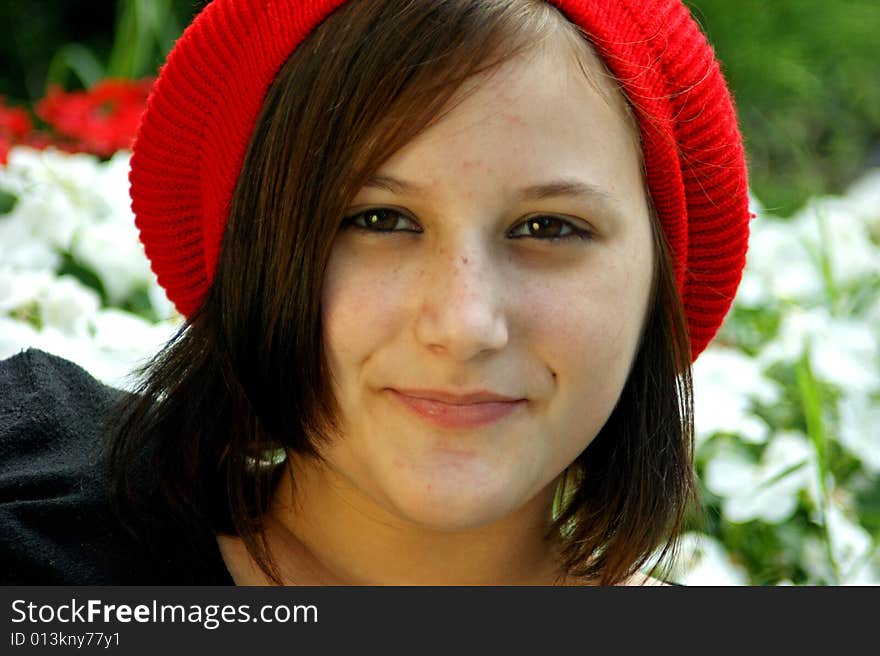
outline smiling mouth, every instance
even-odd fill
[[[506,418],[524,407],[527,403],[527,399],[522,399],[510,401],[489,401],[469,403],[449,403],[433,399],[421,398],[407,395],[393,389],[387,390],[395,400],[418,417],[430,424],[444,428],[456,429],[471,428],[491,424]]]

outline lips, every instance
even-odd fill
[[[464,395],[454,395],[433,391],[428,392],[419,390],[417,394],[429,394],[433,397],[440,396],[447,400],[414,396],[395,389],[389,389],[391,396],[404,407],[430,424],[444,428],[461,429],[486,425],[502,420],[524,407],[527,403],[527,399],[518,399],[485,392],[480,392]]]
[[[459,405],[492,402],[510,402],[519,401],[524,399],[494,393],[483,390],[479,390],[463,394],[456,394],[438,390],[422,389],[414,389],[396,388],[394,391],[409,397],[438,401],[448,404]]]

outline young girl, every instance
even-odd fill
[[[131,176],[132,207],[153,270],[187,323],[145,371],[137,395],[105,389],[70,364],[32,350],[4,362],[0,388],[29,401],[4,419],[1,444],[15,445],[15,474],[4,490],[4,559],[12,561],[19,582],[327,585],[332,584],[584,585],[658,583],[640,572],[672,552],[693,490],[690,365],[717,331],[733,299],[745,260],[748,229],[746,168],[733,105],[710,47],[680,0],[213,0],[178,41],[159,77],[135,144]],[[103,439],[107,450],[92,462],[86,454]]]

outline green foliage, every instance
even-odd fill
[[[735,96],[748,151],[753,190],[775,214],[790,215],[811,195],[841,192],[880,152],[880,62],[878,57],[876,28],[880,25],[880,4],[875,0],[843,0],[834,3],[823,0],[685,0],[716,49]],[[115,4],[110,0],[29,0],[27,13],[18,10],[18,3],[0,4],[0,21],[9,26],[11,38],[0,46],[0,94],[33,101],[43,96],[47,83],[87,87],[105,76],[135,78],[154,74],[184,27],[208,0],[118,0]]]
[[[92,50],[78,43],[68,43],[57,50],[50,61],[46,77],[46,85],[58,85],[66,89],[71,86],[68,81],[69,75],[73,74],[83,88],[88,88],[104,78],[105,74],[104,67]]]
[[[104,285],[100,278],[92,269],[76,260],[69,252],[61,252],[61,262],[57,271],[57,276],[69,275],[74,277],[86,287],[91,289],[98,293],[101,300],[101,305],[107,305],[109,299]]]
[[[47,85],[56,84],[67,87],[67,72],[75,74],[82,86],[87,88],[103,78],[124,78],[135,79],[156,73],[158,63],[171,48],[182,30],[171,0],[118,0],[117,18],[113,43],[106,66],[101,64],[98,55],[79,43],[66,44],[55,53],[47,74]]]
[[[44,322],[39,303],[36,301],[32,301],[11,310],[8,314],[9,318],[16,320],[29,325],[38,330],[42,330]]]
[[[113,47],[107,69],[107,77],[136,78],[155,73],[156,69],[154,62],[163,57],[171,48],[183,29],[175,13],[173,0],[119,0],[118,19]]]
[[[18,201],[17,196],[1,188],[0,189],[0,216],[10,213],[15,207]]]
[[[714,431],[699,447],[696,454],[704,521],[690,521],[687,528],[712,537],[751,585],[792,584],[829,585],[849,584],[867,575],[866,563],[877,565],[880,546],[880,497],[877,466],[869,466],[866,453],[876,448],[867,440],[859,446],[852,441],[853,431],[875,433],[876,427],[865,413],[856,422],[850,402],[866,392],[869,407],[880,407],[880,391],[846,382],[844,375],[832,376],[828,358],[838,355],[841,371],[847,371],[849,351],[866,356],[859,364],[869,373],[880,363],[849,329],[865,326],[864,336],[874,331],[880,276],[867,262],[858,276],[846,281],[839,270],[844,254],[834,248],[836,233],[825,204],[814,200],[811,211],[783,222],[790,226],[791,261],[750,261],[746,269],[773,289],[773,282],[765,274],[810,276],[815,283],[802,297],[770,298],[763,302],[737,300],[715,343],[737,351],[759,365],[763,379],[775,385],[781,394],[749,399],[749,415],[764,422],[769,430],[766,441],[733,432]],[[880,246],[880,239],[872,238],[879,223],[864,204],[856,202],[849,211],[862,213],[870,229],[863,233],[874,246]],[[785,439],[789,461],[774,455],[779,467],[766,467],[769,454],[779,439]],[[755,224],[754,241],[760,242],[765,234],[777,234],[765,215]],[[774,515],[766,510],[784,508],[795,498],[794,513]],[[815,220],[819,231],[808,240],[805,227]],[[803,318],[802,333],[789,321],[795,313]],[[747,478],[744,463],[754,463],[754,479]],[[799,244],[804,259],[810,270],[796,263]],[[789,447],[803,443],[805,451],[792,454]],[[711,471],[720,461],[729,464],[724,468]],[[773,348],[785,343],[784,356]],[[730,480],[746,481],[731,488]],[[731,503],[746,498],[748,503]]]
[[[880,146],[880,67],[877,30],[880,25],[880,4],[875,0],[776,0],[769,2],[762,0],[688,0],[687,4],[710,37],[723,64],[723,70],[734,91],[750,161],[752,187],[767,207],[782,215],[792,214],[809,196],[840,191],[861,172]]]
[[[0,95],[32,103],[43,97],[49,84],[58,84],[67,89],[86,88],[106,77],[139,78],[157,73],[159,66],[186,24],[209,0],[191,0],[187,2],[166,0],[28,0],[27,11],[22,11],[20,2],[0,3],[0,22],[8,28],[9,39],[0,41]]]
[[[153,323],[158,323],[160,318],[152,303],[147,286],[144,284],[134,289],[128,297],[119,305],[120,309],[124,310]]]

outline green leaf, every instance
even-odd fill
[[[808,464],[809,460],[803,460],[787,467],[780,472],[758,484],[754,491],[758,492],[770,487],[795,472],[801,469]]]
[[[816,454],[823,492],[828,470],[828,440],[822,418],[822,410],[818,383],[812,371],[809,354],[810,350],[808,342],[795,368],[797,384],[800,395],[806,423],[807,433]]]
[[[43,325],[43,318],[38,301],[33,301],[13,309],[9,312],[9,316],[14,319],[28,324],[34,327],[38,331],[42,329]]]
[[[838,584],[841,579],[840,568],[833,553],[827,519],[826,509],[829,503],[828,478],[828,440],[822,418],[822,407],[818,383],[812,371],[810,360],[810,343],[808,339],[802,355],[796,366],[796,377],[804,412],[808,435],[816,455],[819,480],[819,510],[827,559],[834,577],[834,585]]]
[[[57,85],[67,89],[68,73],[72,73],[77,77],[83,88],[88,88],[104,78],[105,74],[104,68],[92,51],[80,44],[71,43],[63,46],[57,50],[51,59],[46,79],[46,87]]]
[[[820,243],[818,254],[814,256],[818,258],[818,265],[821,273],[830,307],[833,315],[839,315],[839,307],[840,295],[833,271],[830,253],[830,246],[832,237],[827,230],[826,213],[822,207],[816,209],[815,214],[819,225]]]
[[[106,306],[108,302],[107,294],[103,284],[99,277],[91,270],[78,262],[68,253],[63,253],[61,264],[57,272],[57,276],[66,275],[70,275],[74,277],[86,286],[94,290],[100,295],[101,299],[102,305]]]
[[[134,78],[136,74],[137,62],[142,56],[145,45],[143,35],[144,30],[138,19],[138,14],[135,0],[119,0],[117,4],[117,20],[115,28],[115,37],[108,63],[108,77],[119,78]]]
[[[130,294],[121,305],[121,309],[128,311],[153,323],[158,323],[159,319],[150,299],[148,289],[144,286],[139,286]]]
[[[0,215],[10,214],[15,207],[18,201],[18,197],[10,192],[0,189]]]
[[[154,54],[164,55],[170,49],[182,30],[170,0],[119,0],[117,14],[118,18],[115,33],[115,38],[108,65],[108,76],[133,79],[157,73],[152,68]]]

